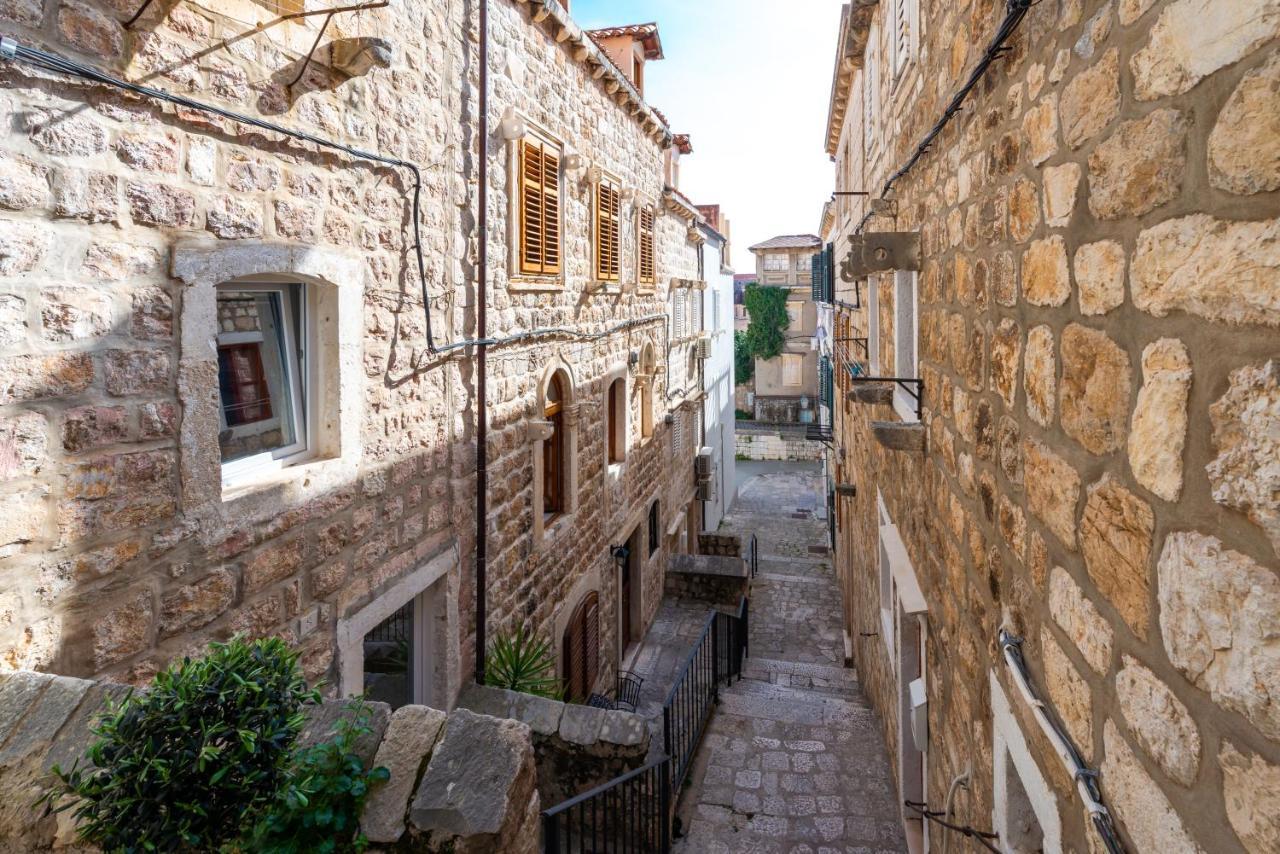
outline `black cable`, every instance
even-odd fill
[[[408,169],[413,177],[413,192],[412,205],[414,246],[421,286],[426,327],[427,350],[436,353],[421,240],[420,203],[422,184],[421,170],[414,163],[369,152],[306,132],[293,129],[165,91],[115,78],[92,67],[49,53],[24,46],[7,37],[0,36],[0,58],[22,63],[44,70],[124,90],[183,107],[215,115],[239,123],[310,143],[322,148],[339,151],[353,157],[393,167]]]
[[[945,819],[943,813],[929,810],[926,803],[905,800],[904,805],[920,814],[925,819],[934,822],[942,826],[972,839],[978,844],[990,851],[1001,854],[1000,850],[985,840],[999,839],[999,834],[978,830],[970,826],[957,825]]]
[[[1005,43],[1013,33],[1034,3],[1030,0],[1006,0],[1006,15],[993,38],[967,80],[951,99],[941,117],[923,139],[906,162],[887,179],[881,190],[881,199],[887,198],[894,184],[914,167],[962,106],[969,93],[976,87],[988,69],[1000,55],[1008,50]],[[874,214],[869,210],[856,227],[854,232],[860,234]]]

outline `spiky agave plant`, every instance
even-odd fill
[[[563,699],[564,690],[562,684],[554,675],[554,658],[549,641],[536,638],[522,627],[511,633],[501,633],[496,636],[487,653],[485,681],[487,685],[559,700]]]

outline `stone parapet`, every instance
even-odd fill
[[[742,598],[749,591],[749,569],[745,561],[738,557],[707,555],[675,555],[669,561],[664,593],[673,598],[705,602],[714,606],[736,608]]]

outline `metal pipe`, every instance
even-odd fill
[[[485,684],[486,627],[487,611],[487,525],[488,511],[487,488],[488,483],[487,468],[487,288],[488,264],[487,235],[488,163],[489,127],[488,114],[488,0],[479,0],[479,37],[478,208],[477,358],[476,439],[476,584],[475,674],[476,684]]]

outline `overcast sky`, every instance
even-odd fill
[[[681,190],[697,203],[720,203],[731,222],[735,268],[742,273],[754,269],[746,247],[778,234],[817,232],[822,205],[833,189],[833,167],[824,151],[824,136],[841,0],[571,0],[572,15],[584,29],[657,21],[666,59],[646,66],[646,99],[667,116],[675,133],[690,133],[695,154],[682,159]]]

